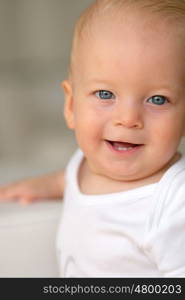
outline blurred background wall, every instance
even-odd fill
[[[76,147],[72,132],[66,127],[63,116],[63,105],[64,101],[63,92],[60,86],[60,82],[66,77],[69,54],[74,23],[83,9],[90,4],[93,0],[0,0],[0,184],[27,176],[39,175],[43,173],[57,170],[65,166],[66,163]]]

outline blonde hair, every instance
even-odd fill
[[[77,20],[74,31],[74,35],[71,54],[70,65],[70,73],[72,72],[72,68],[74,57],[74,50],[78,45],[79,41],[87,36],[87,32],[89,32],[92,26],[91,26],[97,18],[101,17],[105,18],[116,12],[120,14],[123,10],[130,9],[147,11],[153,14],[158,14],[166,18],[171,20],[172,24],[175,21],[176,26],[178,23],[183,32],[185,42],[185,0],[95,0],[81,15],[79,19]]]

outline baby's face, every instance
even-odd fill
[[[165,24],[154,23],[152,30],[152,22],[147,26],[144,22],[131,16],[127,25],[117,24],[110,21],[110,24],[101,25],[99,30],[94,29],[94,34],[84,42],[79,47],[73,74],[72,80],[64,82],[64,86],[66,94],[66,101],[65,114],[69,127],[74,129],[79,146],[85,154],[89,168],[93,172],[118,180],[128,181],[141,179],[156,174],[174,159],[181,138],[185,130],[185,83],[184,50],[182,42],[174,36],[175,32]]]

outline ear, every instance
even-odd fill
[[[74,106],[73,93],[71,84],[69,80],[66,80],[62,82],[61,85],[64,91],[65,98],[64,111],[64,115],[67,125],[70,129],[74,129]]]

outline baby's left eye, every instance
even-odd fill
[[[157,95],[153,96],[147,100],[149,102],[156,105],[162,105],[167,102],[168,102],[167,98],[164,96]]]
[[[100,90],[96,92],[95,91],[95,95],[99,98],[104,100],[113,99],[114,98],[114,94],[111,92],[107,90]]]

